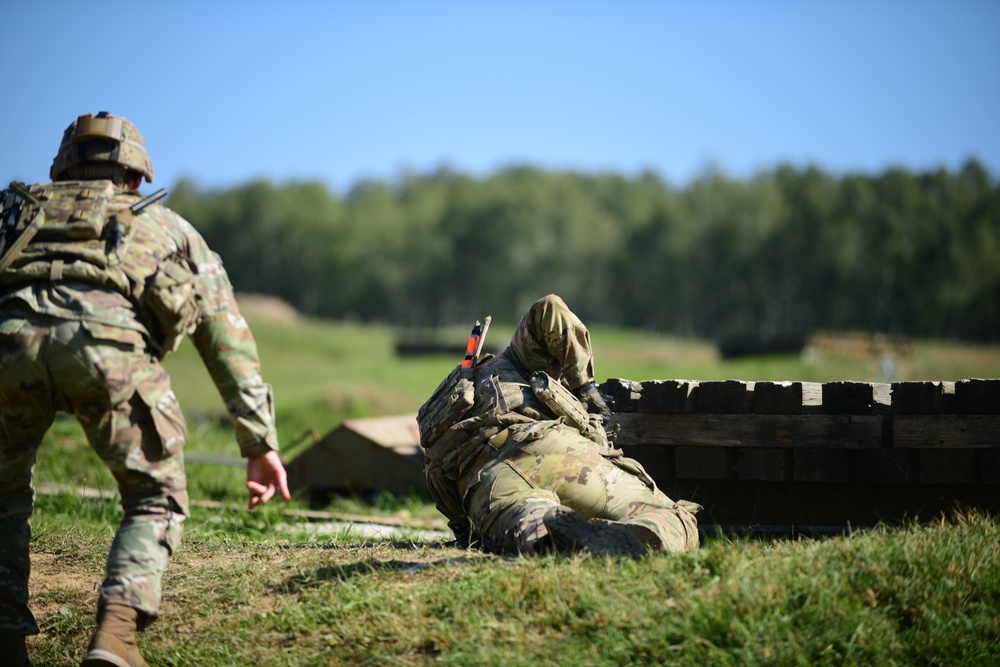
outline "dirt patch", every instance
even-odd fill
[[[31,560],[32,570],[31,574],[32,582],[41,590],[56,588],[71,588],[85,591],[94,589],[95,585],[91,580],[95,574],[93,566],[79,561],[70,556],[62,554],[38,553],[31,553]],[[95,573],[102,577],[103,568]]]
[[[31,557],[31,575],[29,583],[29,597],[32,610],[39,620],[46,618],[67,604],[78,603],[92,598],[95,605],[99,586],[104,576],[104,566],[95,567],[92,563],[83,562],[70,555],[32,552]]]
[[[254,320],[293,325],[298,323],[301,319],[301,315],[292,305],[277,297],[262,294],[244,293],[237,293],[236,299],[241,312],[245,317]]]

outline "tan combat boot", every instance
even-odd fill
[[[638,557],[644,554],[646,549],[642,541],[623,526],[614,522],[599,520],[588,521],[580,513],[565,507],[553,507],[543,516],[543,522],[557,550],[561,552],[587,551],[602,555]]]
[[[138,611],[133,608],[117,604],[108,604],[98,612],[98,626],[87,653],[80,667],[149,667],[140,654],[137,646],[136,635]]]
[[[26,646],[25,635],[16,634],[0,633],[0,656],[4,660],[3,664],[13,667],[30,667]]]

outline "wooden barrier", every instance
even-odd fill
[[[1000,379],[973,379],[956,382],[834,383],[659,380],[640,382],[612,378],[600,386],[613,400],[621,430],[616,442],[628,455],[640,461],[668,496],[696,501],[706,507],[698,517],[703,529],[791,532],[822,532],[931,518],[956,509],[973,508],[990,512],[1000,511]]]

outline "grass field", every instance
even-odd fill
[[[483,665],[981,665],[1000,664],[1000,522],[986,515],[959,515],[936,524],[881,528],[840,537],[767,541],[708,539],[694,555],[648,557],[635,562],[592,557],[503,558],[455,549],[441,538],[425,538],[418,530],[442,525],[436,510],[414,498],[334,499],[326,509],[332,518],[365,514],[373,521],[411,526],[384,538],[336,527],[320,535],[303,516],[305,502],[273,503],[252,513],[244,510],[243,470],[221,466],[188,464],[193,509],[182,546],[165,578],[162,617],[139,640],[150,665]],[[395,358],[395,333],[387,328],[314,321],[278,322],[248,309],[268,379],[276,389],[279,434],[286,444],[310,429],[324,434],[348,417],[414,412],[458,359],[447,356]],[[36,470],[36,485],[84,487],[113,497],[40,494],[33,523],[32,603],[43,632],[28,644],[35,665],[78,665],[88,640],[105,556],[120,515],[112,481],[70,420],[59,420],[43,445]],[[829,381],[952,380],[1000,376],[1000,346],[963,346],[920,340],[887,378],[879,359],[784,356],[721,361],[712,345],[611,329],[593,329],[598,379],[724,379]],[[193,349],[187,343],[167,364],[190,424],[189,452],[237,456],[231,432],[221,421],[222,406]],[[513,327],[495,323],[489,335],[494,343],[508,339]]]

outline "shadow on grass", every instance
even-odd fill
[[[433,568],[468,563],[479,559],[475,557],[460,556],[456,557],[417,561],[395,560],[382,561],[369,559],[355,563],[319,568],[295,575],[275,587],[276,591],[284,594],[297,593],[320,584],[333,581],[347,581],[356,577],[362,577],[386,573],[400,573],[409,574]]]

